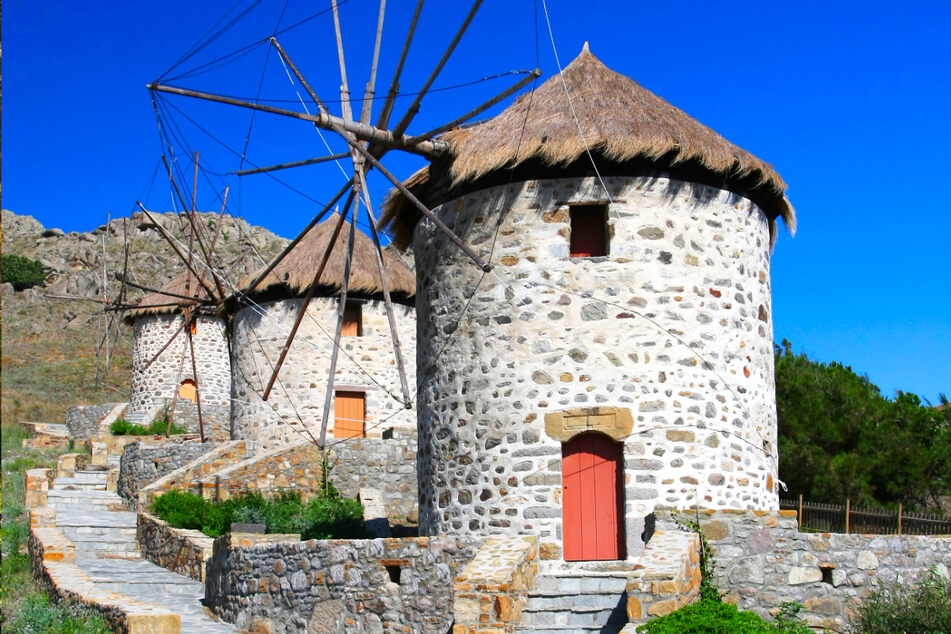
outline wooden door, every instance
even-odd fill
[[[192,379],[185,379],[181,384],[179,390],[179,397],[194,403],[196,402],[197,385]]]
[[[338,391],[335,394],[335,408],[334,437],[341,438],[364,437],[365,397],[364,392]]]
[[[607,233],[605,221],[605,209],[601,206],[571,207],[570,220],[571,231],[570,236],[570,257],[590,257],[607,255],[606,243]]]
[[[563,445],[562,473],[563,477],[563,532],[564,560],[569,561],[615,560],[624,558],[620,486],[620,479],[622,454],[621,445],[604,435],[597,433],[585,433],[576,436]]]

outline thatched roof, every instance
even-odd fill
[[[185,308],[208,303],[211,299],[206,291],[194,274],[187,270],[183,270],[164,286],[160,287],[159,292],[152,292],[145,295],[135,303],[136,307],[127,311],[124,320],[130,323],[136,317],[144,315],[170,314],[180,312]],[[194,297],[195,301],[187,300],[183,297]]]
[[[449,190],[482,179],[495,172],[534,163],[556,169],[586,159],[585,141],[600,163],[617,164],[635,162],[675,173],[679,166],[752,196],[771,219],[782,217],[789,230],[795,230],[795,213],[785,195],[786,185],[773,167],[742,149],[630,79],[610,69],[590,53],[586,44],[580,55],[565,68],[560,76],[551,77],[532,93],[525,94],[497,116],[479,124],[450,131],[440,137],[450,145],[448,156],[417,172],[405,183],[425,199],[439,173],[450,181],[440,187]],[[419,214],[396,192],[388,199],[381,225],[391,224],[398,242],[407,242]],[[437,204],[443,201],[430,192],[428,203]],[[571,96],[571,107],[565,93],[565,84]]]
[[[338,214],[333,214],[325,220],[313,227],[253,291],[253,295],[295,297],[304,295],[310,286],[314,275],[328,246],[338,219]],[[348,292],[372,296],[383,293],[376,258],[376,250],[371,238],[358,230],[355,234],[355,241]],[[350,223],[345,221],[319,281],[318,295],[333,295],[340,291],[344,273],[346,256],[349,242]],[[399,260],[384,249],[383,257],[389,290],[395,295],[409,298],[415,295],[415,275]],[[239,282],[239,289],[246,289],[266,267],[262,267]]]

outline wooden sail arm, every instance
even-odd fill
[[[402,136],[387,130],[382,130],[371,125],[345,119],[322,112],[315,114],[308,114],[264,105],[205,92],[152,83],[147,86],[150,90],[232,105],[308,121],[323,129],[333,130],[335,126],[342,128],[355,135],[358,139],[394,149],[400,149],[423,156],[431,160],[443,155],[449,148],[446,142],[435,140],[426,141],[409,146]]]
[[[230,174],[241,176],[263,173],[302,166],[305,166],[349,157],[351,153],[338,153],[326,156],[291,162],[284,163],[270,166],[238,171],[230,172]]]

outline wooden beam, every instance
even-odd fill
[[[209,93],[152,83],[147,86],[150,90],[232,105],[308,121],[323,129],[333,129],[334,125],[340,126],[361,140],[376,143],[387,148],[402,149],[432,159],[444,154],[449,148],[447,143],[439,141],[428,141],[411,146],[407,146],[401,136],[390,131],[377,128],[371,125],[353,121],[348,121],[321,111],[314,115],[287,110]]]
[[[265,167],[246,170],[235,171],[229,173],[241,176],[263,173],[302,166],[310,165],[349,157],[350,153],[340,153],[327,156],[286,163]]]
[[[175,252],[185,264],[188,269],[195,275],[201,285],[203,286],[210,297],[214,297],[214,291],[205,283],[203,279],[192,266],[191,259],[183,254],[175,242],[174,238],[168,232],[138,200],[136,204],[159,231]]]
[[[355,240],[356,216],[356,211],[359,201],[354,206],[353,217],[351,221],[348,248],[345,264],[345,268],[341,286],[341,291],[339,299],[338,314],[334,343],[328,373],[328,381],[318,446],[321,450],[325,447],[325,443],[329,411],[333,397],[333,384],[340,345],[340,341],[346,305],[347,294]],[[355,184],[355,188],[360,186]]]
[[[386,129],[388,125],[389,119],[395,99],[399,91],[399,81],[401,74],[415,30],[423,6],[424,0],[417,0],[416,6],[404,43],[391,83],[383,108],[378,119],[376,127],[382,129]]]
[[[360,119],[361,123],[368,124],[371,116],[372,108],[372,101],[375,94],[375,87],[383,28],[386,0],[380,0],[377,27],[369,80],[365,87]]]
[[[199,383],[195,353],[193,340],[190,327],[186,333],[191,355],[191,361],[195,386],[195,393],[197,410],[199,427],[199,434],[202,443],[206,442],[203,425],[203,421]],[[192,322],[198,318],[192,315]]]
[[[282,349],[262,396],[262,400],[267,401],[277,377],[306,312],[307,308],[315,293],[321,276],[332,252],[346,216],[356,192],[352,189],[345,204],[344,211],[338,219],[326,250],[319,264],[312,282],[308,288],[307,293],[290,332]]]

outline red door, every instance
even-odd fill
[[[615,560],[625,558],[621,527],[620,468],[622,456],[621,445],[604,435],[597,433],[585,433],[576,436],[563,445],[562,473],[563,477],[563,525],[564,559],[568,561]]]

